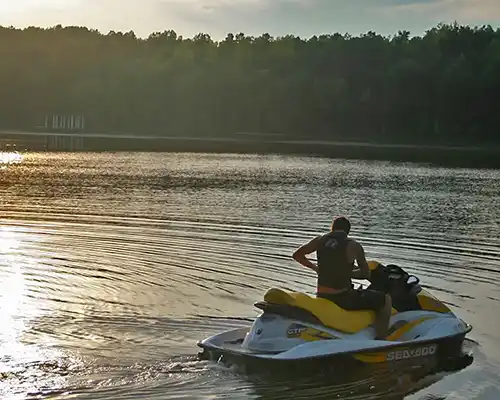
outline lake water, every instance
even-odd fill
[[[198,399],[233,398],[265,399],[312,398],[319,399],[499,399],[500,337],[500,171],[488,170],[446,169],[421,165],[335,160],[319,158],[243,155],[118,153],[104,154],[71,154],[41,153],[25,155],[15,163],[0,162],[0,398],[5,399],[139,399]],[[363,242],[369,259],[398,264],[418,276],[429,290],[452,306],[453,310],[474,327],[467,345],[474,357],[473,364],[457,372],[428,375],[381,369],[341,375],[341,365],[336,376],[273,381],[252,377],[216,364],[197,361],[197,340],[232,327],[246,325],[259,313],[253,306],[269,287],[277,286],[314,293],[314,274],[290,259],[294,249],[317,233],[327,230],[333,215],[348,215],[353,223],[352,236]]]

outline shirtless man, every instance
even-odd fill
[[[363,247],[356,241],[348,237],[351,226],[349,220],[344,217],[338,217],[332,222],[331,232],[321,236],[316,237],[296,250],[293,254],[293,258],[302,265],[315,271],[318,275],[317,286],[317,297],[325,298],[335,303],[340,307],[346,310],[374,310],[376,315],[375,322],[376,339],[381,340],[387,337],[392,308],[392,301],[389,295],[378,291],[362,289],[354,290],[351,279],[366,279],[370,277],[370,272]],[[318,265],[313,264],[305,255],[317,252]],[[353,267],[356,260],[358,268]]]

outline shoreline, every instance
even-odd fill
[[[121,135],[89,133],[85,134],[8,131],[0,131],[0,142],[10,141],[29,146],[27,151],[119,152],[123,151],[158,152],[171,152],[261,154],[271,154],[313,156],[359,160],[370,160],[425,163],[442,166],[457,167],[500,169],[500,145],[492,146],[471,146],[448,145],[377,143],[345,141],[337,141],[273,138],[269,139],[245,137],[171,137]]]

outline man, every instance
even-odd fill
[[[392,308],[392,301],[390,296],[382,292],[371,290],[354,290],[351,279],[366,279],[370,277],[370,272],[363,247],[356,241],[348,237],[351,227],[349,220],[344,217],[338,217],[332,222],[331,232],[321,236],[316,237],[296,250],[293,254],[293,258],[302,265],[313,270],[318,274],[317,287],[317,297],[325,298],[335,303],[340,307],[346,310],[374,310],[376,315],[375,322],[375,339],[382,340],[387,337]],[[305,256],[313,252],[317,253],[318,266],[315,265]],[[357,262],[358,269],[354,269],[354,261]]]

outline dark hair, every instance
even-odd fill
[[[332,231],[339,230],[345,231],[348,235],[349,231],[350,233],[351,225],[348,219],[344,217],[339,217],[335,218],[332,224]]]

